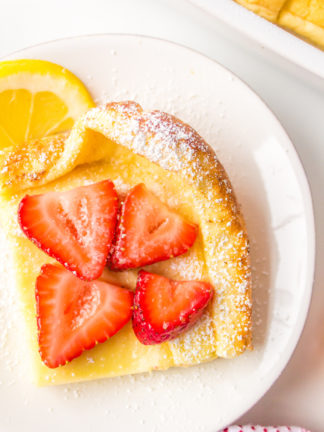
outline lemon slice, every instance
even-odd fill
[[[47,61],[26,59],[0,62],[0,150],[10,146],[16,146],[28,140],[62,132],[70,129],[76,119],[94,105],[92,98],[84,85],[75,75],[63,67]]]

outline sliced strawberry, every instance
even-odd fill
[[[119,331],[131,318],[133,298],[133,293],[118,286],[97,280],[89,282],[83,281],[59,265],[46,264],[42,268],[36,282],[37,321],[39,332],[39,351],[43,362],[50,368],[55,368],[81,355],[83,351],[93,348],[98,342],[102,343]]]
[[[202,314],[213,294],[213,288],[209,283],[196,281],[173,281],[162,276],[141,270],[139,273],[134,300],[133,321],[133,328],[137,337],[142,344],[148,345],[157,344],[175,338],[182,332],[192,326]]]
[[[117,218],[118,198],[113,184],[109,179],[98,183],[80,187],[64,192],[51,192],[41,195],[25,196],[20,203],[18,213],[19,223],[26,236],[45,252],[58,261],[80,278],[86,280],[92,280],[97,278],[102,274],[110,249],[114,234]]]
[[[146,188],[144,184],[137,184],[127,195],[121,209],[120,219],[117,230],[117,237],[111,260],[111,267],[116,270],[123,270],[147,265],[183,254],[192,246],[196,239],[198,231],[198,226],[187,221],[181,216],[159,200],[155,195]]]

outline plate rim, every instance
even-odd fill
[[[295,175],[301,193],[307,228],[307,239],[308,253],[306,266],[307,274],[305,278],[304,291],[303,295],[304,299],[300,312],[301,318],[292,329],[294,329],[289,338],[289,345],[285,351],[287,354],[284,362],[280,361],[276,362],[268,383],[257,392],[255,400],[243,409],[245,410],[234,416],[231,423],[235,421],[249,411],[255,404],[259,402],[277,380],[289,363],[292,357],[300,339],[305,326],[312,297],[315,269],[316,245],[314,207],[312,194],[306,171],[291,138],[276,115],[258,93],[254,91],[250,85],[243,79],[213,58],[197,50],[186,45],[163,38],[133,33],[94,33],[92,34],[84,34],[67,37],[58,38],[27,46],[0,57],[0,61],[11,60],[28,50],[67,41],[93,38],[120,37],[133,39],[138,38],[173,46],[175,48],[185,50],[194,55],[211,62],[215,66],[235,79],[242,86],[248,91],[249,95],[255,98],[265,109],[268,115],[275,124],[285,142],[281,143],[289,153],[289,162]],[[221,428],[226,427],[228,423],[221,425]]]

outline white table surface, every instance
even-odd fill
[[[313,196],[317,234],[317,262],[312,300],[308,318],[302,337],[290,362],[278,380],[263,398],[238,421],[242,423],[279,424],[297,424],[307,427],[313,432],[324,432],[324,426],[324,229],[323,182],[324,162],[324,83],[314,80],[312,76],[297,69],[241,36],[231,29],[183,0],[27,0],[0,0],[1,14],[0,39],[0,57],[27,46],[54,39],[82,34],[101,33],[136,33],[168,39],[193,48],[209,56],[233,71],[259,94],[277,116],[290,136],[304,165],[310,184]]]

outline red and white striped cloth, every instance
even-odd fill
[[[248,425],[244,426],[231,426],[227,428],[220,432],[310,432],[310,431],[303,428],[298,427],[294,426],[280,426],[276,427],[270,426],[263,426],[257,425],[255,426],[251,425]]]

